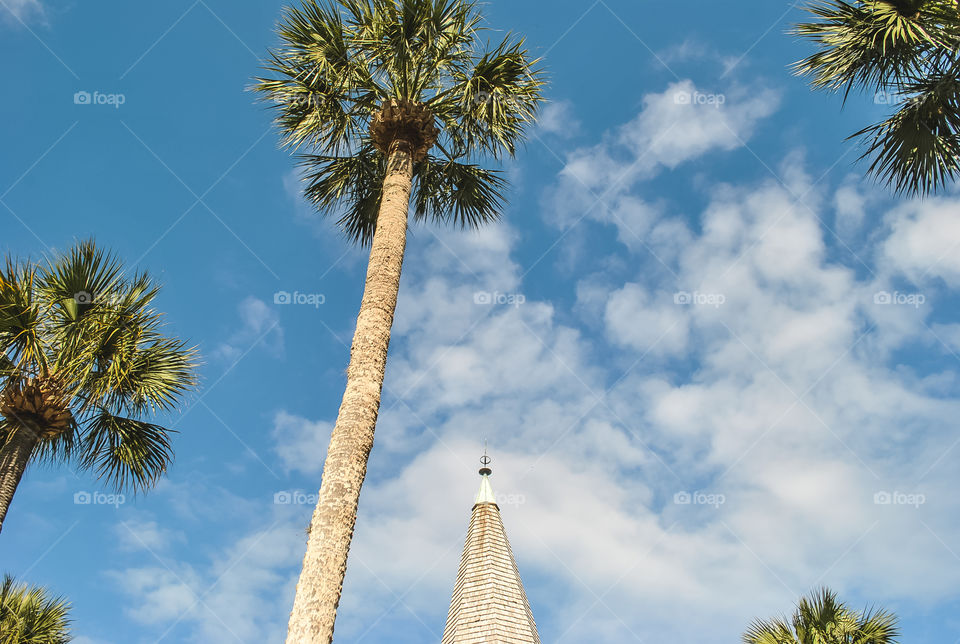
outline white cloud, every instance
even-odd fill
[[[2,6],[0,4],[0,19],[4,19],[18,21],[24,21],[34,18],[42,19],[45,14],[44,5],[38,0],[5,0]]]
[[[322,470],[333,424],[323,421],[315,422],[281,410],[275,414],[271,433],[274,443],[274,449],[287,471],[297,471],[308,474],[318,474]]]
[[[772,181],[709,187],[707,205],[693,223],[665,205],[634,222],[668,271],[649,271],[655,261],[628,245],[614,270],[569,284],[578,293],[577,312],[605,333],[586,335],[560,305],[534,299],[477,299],[477,294],[524,295],[523,270],[514,257],[517,234],[503,224],[475,234],[444,233],[414,237],[403,284],[370,478],[364,492],[338,625],[338,636],[352,641],[365,634],[419,633],[435,642],[446,612],[476,484],[476,460],[486,438],[494,459],[494,488],[515,501],[500,508],[545,641],[734,641],[753,618],[782,612],[814,585],[829,584],[855,604],[876,603],[927,610],[952,599],[960,574],[948,545],[960,539],[958,480],[950,450],[960,403],[956,376],[897,362],[894,353],[927,333],[928,309],[875,304],[873,297],[894,270],[909,271],[938,219],[916,206],[892,214],[888,230],[868,248],[877,277],[865,276],[831,257],[818,216],[824,208],[796,156],[781,168],[788,187]],[[134,610],[169,615],[184,604],[183,586],[199,593],[227,572],[207,601],[213,613],[196,610],[187,617],[198,641],[230,640],[214,613],[242,614],[231,626],[245,642],[281,638],[296,566],[304,549],[302,530],[310,507],[267,530],[247,532],[204,565],[148,585],[133,571]],[[319,461],[326,425],[281,412],[273,420],[277,450],[288,468],[307,472]],[[663,152],[648,172],[734,145],[710,119],[698,128],[703,140]],[[639,152],[616,160],[609,142],[595,148],[598,186],[639,159]],[[720,108],[747,135],[773,100],[736,111],[737,99]],[[626,125],[640,133],[661,117],[663,93],[647,101],[648,116]],[[883,492],[924,495],[920,506],[875,503]],[[677,292],[723,296],[722,304],[674,301]],[[626,187],[616,187],[621,208],[638,210],[643,202]],[[715,505],[674,502],[683,492],[715,499]],[[958,333],[946,325],[934,328],[952,343]],[[304,463],[292,451],[317,453]],[[662,334],[660,349],[643,353]]]
[[[884,256],[895,266],[917,284],[935,277],[941,277],[951,288],[960,285],[960,219],[957,215],[957,200],[953,198],[935,198],[911,201],[892,212],[888,219],[892,232],[883,247]]]
[[[207,644],[272,641],[282,640],[296,579],[293,572],[303,555],[306,519],[294,515],[292,511],[304,509],[273,506],[271,511],[261,503],[250,506],[249,511],[269,520],[269,525],[251,530],[227,541],[227,545],[201,563],[191,565],[166,561],[161,565],[125,568],[109,572],[108,576],[128,597],[123,610],[134,621],[158,629],[159,634],[178,627],[186,633],[189,641]]]
[[[689,329],[687,316],[681,307],[677,305],[674,294],[661,292],[653,295],[649,294],[640,285],[631,283],[609,294],[606,309],[606,322],[609,333],[614,342],[636,349],[643,355],[677,355],[686,349]]]
[[[238,360],[247,352],[258,346],[262,346],[269,351],[278,354],[282,354],[284,333],[275,306],[250,295],[239,303],[238,310],[241,324],[239,329],[230,334],[226,340],[214,349],[213,356],[232,362]]]
[[[872,303],[877,283],[829,259],[814,197],[795,203],[811,184],[794,158],[785,167],[790,190],[773,182],[715,188],[694,234],[676,217],[660,223],[684,231],[683,241],[650,234],[648,244],[671,260],[675,278],[651,277],[642,263],[625,282],[594,278],[581,290],[581,305],[605,314],[610,346],[566,326],[552,305],[530,300],[519,306],[472,307],[468,296],[496,270],[497,278],[522,290],[501,268],[512,265],[509,248],[495,247],[479,266],[454,262],[444,244],[429,243],[415,251],[423,266],[445,265],[450,270],[408,276],[400,306],[408,320],[401,345],[392,352],[387,387],[406,402],[385,401],[379,429],[381,459],[412,458],[398,474],[366,488],[354,551],[342,615],[344,636],[358,635],[402,592],[405,605],[429,624],[440,623],[452,585],[475,480],[473,463],[484,438],[491,440],[497,492],[523,496],[523,505],[503,507],[506,525],[533,598],[556,601],[555,593],[539,594],[540,585],[568,587],[568,601],[537,607],[543,637],[554,639],[622,641],[634,632],[651,641],[731,641],[756,616],[781,612],[810,587],[826,582],[860,602],[935,603],[948,597],[960,579],[952,554],[942,545],[960,538],[952,469],[936,460],[955,440],[948,429],[960,406],[947,379],[920,380],[886,363],[892,349],[923,330],[924,311],[901,310],[903,329],[874,323],[890,311]],[[676,332],[662,340],[664,354],[683,358],[683,366],[666,367],[648,357],[635,364],[651,342],[676,322]],[[875,504],[874,495],[885,491],[924,494],[929,501],[920,507]],[[674,494],[684,491],[722,494],[721,507],[673,504]],[[722,306],[675,303],[671,297],[675,290],[724,295]],[[590,608],[596,593],[604,603]]]
[[[541,132],[558,136],[562,138],[569,138],[576,135],[580,132],[581,124],[575,115],[571,101],[561,100],[547,103],[541,111],[537,121],[538,128]]]
[[[550,222],[561,227],[570,226],[584,217],[617,225],[621,241],[632,248],[639,245],[658,213],[656,209],[628,191],[639,181],[650,178],[666,169],[672,169],[712,152],[733,150],[744,146],[760,122],[776,111],[780,96],[772,90],[734,88],[724,93],[699,88],[689,79],[671,84],[664,92],[647,94],[643,100],[643,108],[633,120],[609,133],[602,143],[570,153],[556,185],[548,189],[545,202]]]
[[[155,553],[166,551],[172,544],[185,542],[185,535],[180,531],[163,526],[155,520],[136,515],[132,518],[128,518],[114,527],[118,545],[125,550],[145,550]]]

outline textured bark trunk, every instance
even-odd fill
[[[32,454],[39,440],[36,433],[27,427],[20,427],[7,441],[0,450],[0,532],[11,502]]]
[[[364,291],[352,345],[346,387],[328,449],[317,506],[313,515],[308,543],[288,628],[287,644],[330,644],[333,640],[334,623],[343,585],[349,549],[356,520],[360,491],[365,477],[368,458],[373,445],[391,330],[397,299],[406,241],[407,220],[412,183],[413,163],[409,145],[395,143],[390,149],[381,205],[371,249]]]

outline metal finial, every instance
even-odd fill
[[[492,470],[488,467],[492,460],[487,454],[486,440],[485,442],[484,453],[480,460],[483,467],[479,470],[480,474],[484,476],[488,476],[492,474]]]

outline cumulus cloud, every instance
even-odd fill
[[[539,131],[544,133],[558,136],[562,138],[569,138],[579,133],[581,124],[575,115],[573,105],[570,101],[561,100],[547,103],[542,109],[537,121]]]
[[[281,410],[275,414],[271,433],[274,443],[274,450],[287,471],[297,471],[308,474],[318,474],[322,470],[333,424],[321,421],[316,422]]]
[[[192,549],[189,556],[180,550],[168,547],[155,549],[133,564],[106,572],[108,579],[124,593],[123,612],[146,632],[176,640],[210,644],[275,641],[282,640],[296,579],[295,572],[302,557],[310,508],[306,506],[276,505],[273,498],[243,499],[226,490],[210,488],[200,480],[179,486],[169,483],[152,494],[177,511],[181,528],[185,531],[217,525],[230,526],[231,530],[213,539],[218,546],[210,551]],[[129,520],[113,528],[118,536],[132,527],[140,537],[155,532],[155,527]],[[155,544],[182,545],[179,539],[154,539],[149,536],[144,540]]]
[[[698,87],[689,79],[671,84],[664,92],[647,94],[643,99],[643,107],[634,119],[608,133],[602,142],[570,153],[555,185],[547,190],[544,203],[549,209],[551,222],[561,227],[569,227],[585,217],[616,224],[621,242],[632,247],[644,244],[648,230],[658,214],[656,206],[629,192],[637,182],[714,152],[730,151],[744,146],[762,120],[774,113],[779,104],[779,94],[772,90],[734,88],[722,93]]]
[[[957,216],[957,198],[936,198],[911,201],[892,212],[888,218],[892,233],[883,245],[883,253],[896,269],[902,272],[914,282],[923,282],[939,276],[950,287],[960,286],[960,220]]]

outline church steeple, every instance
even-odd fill
[[[480,489],[475,501],[455,587],[441,644],[541,644],[535,623],[500,515],[499,509],[490,481],[490,459],[485,454],[482,461]]]

